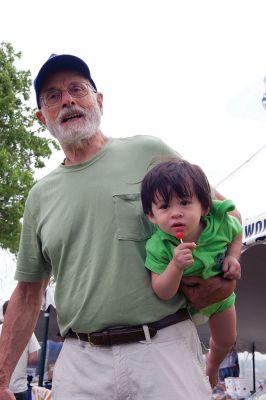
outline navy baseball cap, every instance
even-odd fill
[[[51,54],[47,61],[43,65],[39,71],[37,76],[34,81],[34,88],[35,88],[37,104],[39,109],[41,108],[40,103],[40,91],[43,84],[46,79],[50,74],[58,71],[62,69],[73,70],[78,72],[88,79],[93,88],[97,91],[97,88],[93,80],[92,80],[89,68],[85,62],[81,59],[75,56],[71,55],[63,54],[64,55]]]

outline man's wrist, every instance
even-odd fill
[[[5,374],[4,368],[0,368],[0,390],[5,389],[9,387],[9,379],[7,377],[6,372]]]
[[[1,381],[0,386],[0,390],[3,390],[8,389],[9,386],[8,383],[2,383]]]

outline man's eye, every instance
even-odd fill
[[[78,93],[83,91],[82,88],[82,87],[77,86],[73,86],[69,89],[70,91],[70,92],[74,93]]]
[[[71,94],[75,96],[75,95],[77,96],[85,94],[87,91],[87,87],[82,85],[74,84],[76,85],[71,85],[69,88],[70,95]]]
[[[58,91],[51,91],[53,92],[48,92],[46,95],[46,100],[50,101],[51,100],[57,99],[60,94]]]

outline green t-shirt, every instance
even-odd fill
[[[136,136],[131,138],[112,139],[91,159],[85,163],[68,167],[61,165],[33,187],[26,202],[17,267],[15,278],[21,281],[33,282],[53,275],[56,281],[55,299],[60,330],[63,336],[70,328],[77,332],[91,332],[115,325],[135,325],[154,321],[173,313],[185,305],[185,298],[179,294],[169,301],[162,301],[154,293],[151,287],[149,271],[144,267],[146,240],[153,234],[153,228],[143,213],[140,198],[140,183],[147,171],[151,160],[155,157],[170,155],[180,157],[176,153],[157,138],[146,136]]]
[[[206,279],[212,276],[221,274],[222,266],[223,262],[228,246],[236,236],[241,235],[242,228],[237,219],[227,214],[235,208],[232,200],[217,201],[219,200],[213,200],[211,212],[202,218],[205,226],[197,242],[197,246],[192,252],[194,260],[193,265],[185,270],[183,276],[200,276]],[[179,240],[158,228],[151,238],[147,242],[146,247],[147,255],[145,263],[146,267],[157,274],[161,274],[166,268],[173,257],[174,248],[181,242]]]

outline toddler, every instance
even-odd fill
[[[178,290],[183,276],[200,276],[205,279],[217,275],[221,275],[225,278],[234,279],[240,279],[240,265],[238,260],[241,252],[242,236],[242,228],[237,219],[227,214],[233,210],[234,206],[231,200],[212,200],[210,185],[201,168],[186,161],[174,159],[155,165],[143,179],[141,187],[141,197],[144,212],[152,223],[156,225],[156,231],[146,244],[147,255],[145,265],[151,272],[152,287],[158,297],[164,300],[170,300]],[[236,341],[236,327],[235,296],[233,292],[229,297],[222,301],[200,310],[203,315],[209,318],[209,325],[211,333],[209,345],[210,349],[206,357],[206,371],[212,387],[217,385],[219,366]],[[191,314],[198,312],[190,307]]]

